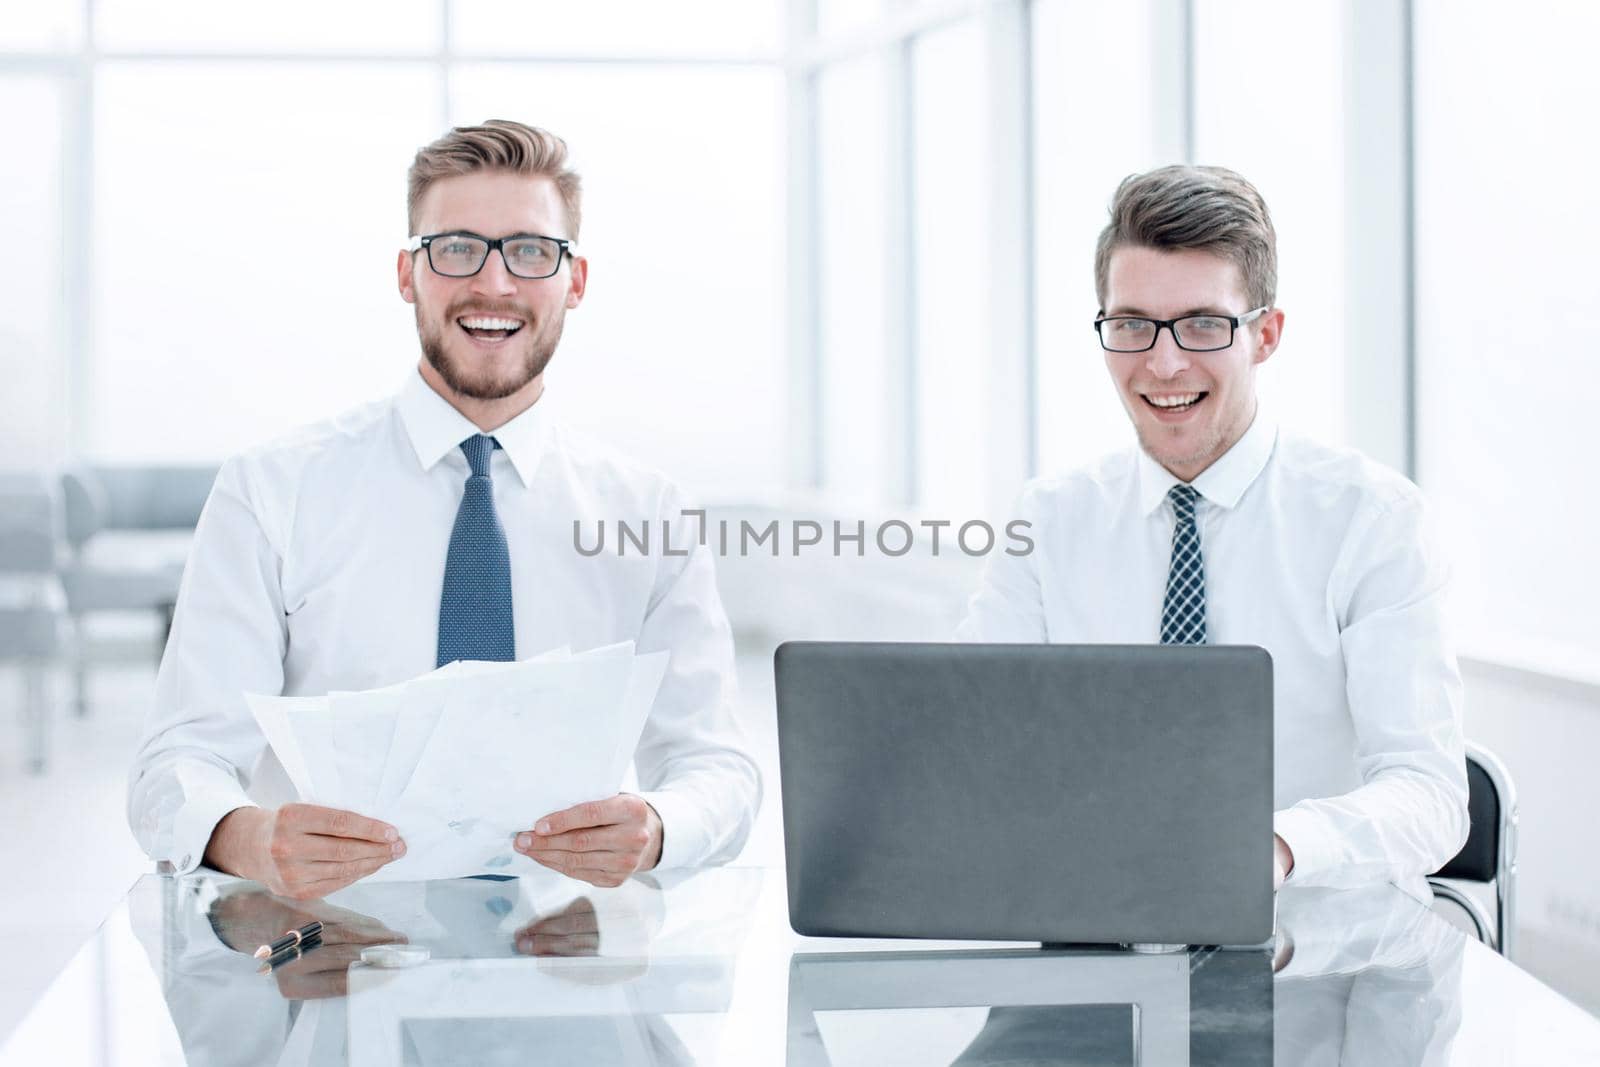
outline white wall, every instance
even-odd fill
[[[1466,688],[1466,736],[1497,754],[1506,765],[1518,792],[1521,814],[1518,883],[1518,963],[1590,1010],[1600,1012],[1600,850],[1596,850],[1596,820],[1600,815],[1600,779],[1595,758],[1600,751],[1600,687],[1467,660],[1462,664]]]

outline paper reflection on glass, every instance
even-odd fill
[[[191,1067],[255,1063],[302,1064],[564,1063],[675,1064],[708,1062],[733,995],[734,965],[762,879],[759,870],[727,869],[640,875],[613,889],[584,885],[540,868],[528,877],[355,884],[320,902],[294,902],[271,896],[253,884],[214,875],[166,881],[172,896],[164,934],[148,946],[161,967],[169,1010]],[[324,921],[328,945],[263,977],[249,954],[266,931],[300,919],[305,908]],[[428,949],[432,959],[414,967],[387,970],[354,962],[367,941],[402,940]]]

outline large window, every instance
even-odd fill
[[[395,390],[418,356],[411,310],[396,294],[394,259],[405,238],[404,173],[412,150],[439,130],[433,74],[425,65],[107,63],[97,73],[93,219],[95,344],[88,367],[89,403],[83,445],[92,455],[121,462],[220,457],[307,422]]]
[[[993,502],[999,455],[1020,457],[998,476],[1009,488],[1027,476],[1025,439],[1032,421],[1027,410],[1010,410],[996,420],[996,376],[1026,373],[1027,353],[995,350],[996,289],[1027,290],[1028,264],[996,261],[994,234],[1015,191],[995,185],[998,174],[1016,178],[1025,171],[1025,138],[1010,137],[992,120],[997,73],[1020,65],[996,51],[997,21],[983,3],[930,6],[895,1],[881,7],[820,4],[816,34],[791,50],[810,61],[817,132],[816,225],[821,237],[805,265],[817,271],[820,434],[822,489],[831,497],[949,518],[987,514]]]
[[[0,24],[0,133],[29,149],[0,161],[11,233],[38,253],[0,266],[9,294],[0,318],[8,383],[4,401],[8,462],[58,462],[74,452],[107,462],[214,459],[396,389],[419,357],[411,309],[397,297],[393,263],[405,240],[405,171],[416,148],[452,124],[505,116],[547,127],[567,138],[587,190],[583,249],[592,256],[591,287],[550,370],[550,403],[566,418],[711,497],[768,494],[784,478],[783,209],[783,112],[779,0],[699,0],[673,5],[611,0],[561,9],[495,0],[364,0],[335,4],[296,0],[248,10],[190,0],[52,0]]]
[[[449,4],[453,45],[463,53],[512,57],[519,54],[552,55],[702,57],[744,59],[757,55],[774,56],[779,45],[782,4],[776,0],[696,0],[664,4],[658,0],[590,0],[570,4],[530,3],[525,0],[454,0]]]
[[[1152,71],[1173,71],[1182,58],[1177,48],[1162,49],[1154,3],[1083,4],[1068,0],[1042,0],[1034,6],[1032,37],[1035,268],[1037,293],[1036,331],[1038,456],[1041,473],[1055,472],[1085,463],[1096,456],[1131,443],[1133,434],[1105,368],[1102,351],[1090,327],[1096,312],[1093,265],[1095,243],[1116,185],[1127,175],[1183,158],[1182,129],[1170,119],[1171,101]],[[1129,62],[1119,47],[1083,47],[1084,42],[1142,42],[1139,62]]]
[[[820,380],[822,483],[833,497],[868,503],[897,499],[904,485],[896,465],[905,448],[903,383],[895,374],[899,362],[890,335],[893,272],[907,268],[903,256],[889,252],[898,204],[891,200],[888,96],[890,69],[882,57],[871,55],[832,65],[817,76],[818,144],[816,167],[818,190],[817,238],[811,251],[819,293],[815,356]]]
[[[1343,381],[1345,300],[1344,58],[1342,4],[1285,4],[1268,0],[1196,0],[1194,7],[1194,163],[1224,165],[1243,174],[1260,190],[1273,216],[1279,259],[1278,304],[1287,312],[1282,346],[1257,374],[1261,398],[1285,425],[1328,443],[1345,441]]]
[[[1015,270],[992,262],[988,238],[991,228],[986,141],[987,59],[980,23],[972,19],[923,35],[912,51],[913,114],[912,145],[914,222],[915,364],[914,448],[915,500],[925,508],[953,518],[982,514],[985,496],[987,415],[984,390],[992,362],[988,350],[989,284],[995,269]]]
[[[337,51],[380,54],[431,51],[441,45],[438,0],[279,0],[269,4],[225,4],[202,0],[93,0],[95,43],[100,49],[160,52],[200,52],[216,50],[255,53]],[[71,6],[82,6],[82,0],[71,0]]]
[[[774,69],[756,66],[703,67],[605,64],[466,65],[452,79],[452,123],[474,122],[510,112],[532,116],[567,137],[584,180],[583,249],[590,260],[589,288],[582,306],[568,315],[562,347],[546,372],[550,399],[567,420],[719,498],[769,490],[783,478],[783,317],[781,303],[781,78]]]
[[[1431,0],[1416,4],[1416,189],[1419,474],[1458,564],[1457,603],[1464,649],[1479,655],[1593,679],[1600,659],[1600,631],[1593,614],[1600,590],[1594,559],[1600,511],[1594,468],[1592,383],[1596,380],[1595,248],[1600,246],[1600,217],[1591,192],[1600,157],[1591,134],[1600,73],[1590,53],[1600,30],[1600,6],[1552,2],[1524,5],[1513,19],[1480,5],[1467,17],[1455,5]]]
[[[1460,571],[1459,617],[1469,648],[1536,661],[1591,662],[1600,646],[1587,606],[1599,594],[1585,555],[1596,506],[1582,467],[1596,217],[1586,197],[1597,70],[1582,49],[1600,28],[1593,6],[1542,0],[1506,19],[1492,6],[1415,0],[1412,44],[1397,9],[1365,0],[1300,6],[1261,0],[871,0],[606,0],[562,7],[505,0],[295,0],[247,10],[195,0],[53,0],[15,6],[0,23],[0,136],[0,199],[18,255],[0,259],[0,433],[5,465],[51,464],[75,451],[103,461],[215,458],[395,388],[417,358],[414,325],[392,282],[409,154],[450,122],[519,117],[566,134],[585,180],[591,287],[550,370],[552,408],[717,500],[781,499],[784,489],[815,490],[835,505],[930,514],[991,512],[1026,477],[1083,463],[1131,439],[1093,335],[1092,246],[1120,178],[1181,159],[1234,167],[1262,189],[1277,225],[1285,341],[1258,380],[1275,417],[1314,438],[1357,445],[1416,476],[1435,503]]]
[[[0,77],[0,142],[14,148],[0,154],[0,217],[6,219],[6,253],[0,259],[0,368],[0,467],[45,465],[65,453],[69,412],[62,363],[66,350],[62,335],[68,323],[61,278],[63,237],[60,216],[62,86],[57,81],[39,76]]]

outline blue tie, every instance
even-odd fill
[[[494,438],[479,434],[465,440],[460,446],[471,468],[449,542],[440,607],[437,647],[437,667],[460,659],[508,661],[515,659],[515,648],[509,556],[506,537],[496,512],[490,470],[490,457],[499,444]]]
[[[1173,485],[1168,494],[1176,517],[1169,571],[1161,622],[1161,644],[1205,644],[1207,640],[1204,571],[1200,540],[1195,518],[1195,509],[1198,492],[1188,484]]]

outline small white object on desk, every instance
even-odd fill
[[[431,954],[429,949],[425,946],[393,943],[364,947],[361,953],[361,961],[370,966],[382,968],[404,968],[418,965],[429,960]]]

